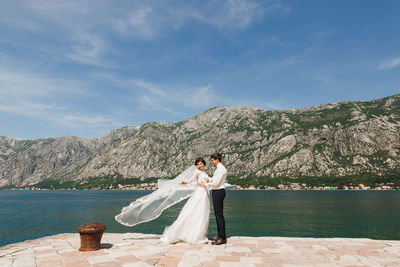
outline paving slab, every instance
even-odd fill
[[[59,266],[68,267],[129,267],[152,266],[182,267],[199,266],[209,267],[260,266],[346,266],[400,266],[400,241],[344,238],[299,238],[277,237],[248,237],[236,236],[228,238],[227,245],[213,246],[210,242],[195,245],[182,242],[171,244],[166,244],[161,241],[159,235],[132,233],[105,233],[102,239],[101,250],[82,252],[78,250],[80,246],[80,239],[79,234],[68,233],[55,235],[8,245],[0,248],[0,267],[47,267],[55,267]]]

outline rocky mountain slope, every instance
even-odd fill
[[[77,180],[84,180],[90,177],[110,176],[117,175],[127,178],[172,177],[187,168],[197,156],[209,157],[215,151],[222,153],[230,175],[239,179],[252,176],[273,178],[284,177],[341,177],[351,175],[371,175],[400,174],[400,94],[391,97],[365,102],[346,102],[327,104],[315,107],[296,110],[271,111],[246,107],[215,107],[186,120],[174,123],[163,123],[151,122],[135,127],[129,126],[115,130],[98,139],[92,138],[63,137],[32,140],[18,140],[0,136],[0,186],[19,186],[30,185],[48,179],[64,181]]]

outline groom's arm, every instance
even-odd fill
[[[217,169],[214,174],[212,178],[210,179],[211,181],[205,184],[206,187],[210,187],[214,186],[219,185],[224,174],[223,170]]]

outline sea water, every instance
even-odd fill
[[[266,191],[260,190],[242,191],[228,190],[224,208],[227,236],[275,236],[298,237],[339,237],[385,239],[400,240],[400,191]],[[99,222],[107,226],[106,232],[135,232],[161,234],[166,226],[170,225],[176,218],[185,201],[174,206],[165,211],[158,219],[132,227],[123,226],[114,220],[114,216],[118,214],[122,208],[138,198],[150,193],[152,191],[84,190],[42,190],[38,191],[10,190],[0,190],[0,246],[16,242],[65,232],[76,233],[79,226],[91,221]],[[212,208],[211,210],[209,233],[210,237],[216,235],[216,224]]]

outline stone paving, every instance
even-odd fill
[[[388,241],[365,239],[326,238],[295,238],[273,237],[230,237],[226,245],[214,246],[210,244],[193,245],[185,243],[165,244],[159,240],[159,236],[134,233],[117,234],[113,233],[104,233],[102,240],[102,247],[99,251],[85,252],[79,252],[80,243],[79,234],[60,234],[0,247],[0,267],[54,267],[58,266],[73,267],[114,267],[159,266],[176,266],[180,267],[193,266],[223,267],[228,266],[345,266],[400,266],[400,241]]]

